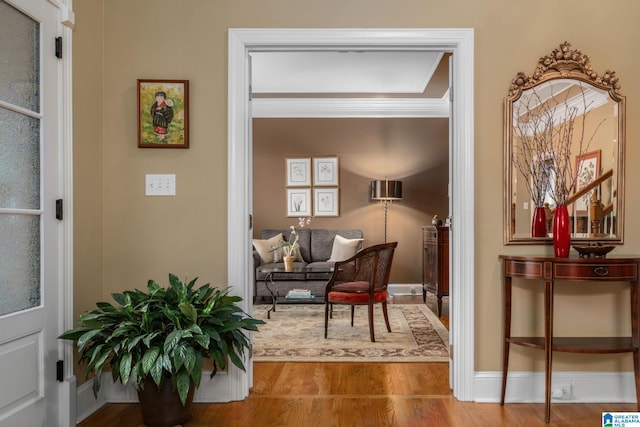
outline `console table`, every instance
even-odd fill
[[[502,262],[502,270],[504,290],[504,333],[501,405],[504,405],[507,379],[510,343],[545,351],[545,423],[550,421],[552,358],[554,351],[563,352],[600,354],[633,352],[636,397],[640,411],[640,363],[638,351],[639,347],[639,331],[640,319],[638,281],[640,266],[640,257],[604,258],[555,258],[500,255]],[[632,337],[553,337],[554,285],[555,280],[568,281],[594,281],[599,282],[628,281],[631,287],[630,302]],[[526,279],[536,279],[544,283],[544,310],[545,314],[544,337],[511,337],[512,277]]]

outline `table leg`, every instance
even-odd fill
[[[502,380],[501,405],[504,405],[508,372],[508,368],[510,344],[509,340],[511,335],[511,316],[512,294],[512,278],[506,275],[503,280],[504,292],[504,309],[503,332],[504,336],[503,349],[503,359]]]
[[[631,305],[631,315],[633,360],[637,406],[637,410],[640,410],[640,359],[639,361],[640,321],[639,296],[638,281],[631,281],[631,291],[630,295]]]
[[[270,272],[265,274],[265,278],[264,280],[266,289],[267,289],[270,294],[272,298],[272,307],[268,309],[267,314],[267,318],[270,319],[270,315],[272,311],[275,312],[276,310],[277,296],[274,292],[269,285],[270,282],[273,285],[275,285],[273,281],[273,274],[274,273]]]
[[[545,282],[545,335],[544,339],[545,351],[545,422],[549,424],[550,418],[552,364],[552,357],[553,351],[552,347],[553,337],[553,311],[554,306],[553,302],[554,298],[553,281],[548,279]]]

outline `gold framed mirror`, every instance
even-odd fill
[[[589,244],[594,243],[623,244],[624,230],[625,97],[621,95],[619,81],[614,71],[607,70],[602,75],[593,70],[588,56],[565,41],[548,55],[540,58],[533,74],[529,77],[520,71],[513,80],[504,105],[504,133],[505,137],[504,174],[505,205],[504,210],[504,244],[552,244],[552,218],[559,199],[566,200],[571,223],[571,243]]]

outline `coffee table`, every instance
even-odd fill
[[[276,312],[276,306],[278,303],[283,304],[297,304],[324,303],[324,295],[313,295],[309,298],[288,298],[284,295],[280,295],[277,288],[278,284],[273,280],[274,274],[282,275],[295,274],[303,274],[306,281],[310,275],[326,274],[327,282],[333,272],[333,267],[323,266],[312,267],[302,266],[296,266],[290,271],[286,271],[284,267],[259,267],[257,271],[265,274],[264,282],[266,287],[272,298],[272,304],[266,313],[269,320],[271,312]],[[301,281],[301,284],[305,282]]]

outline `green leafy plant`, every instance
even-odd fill
[[[99,301],[96,308],[81,315],[79,319],[81,326],[65,332],[58,338],[77,342],[81,362],[87,362],[87,378],[91,372],[96,374],[93,383],[93,390],[96,397],[100,387],[100,378],[107,362],[111,369],[113,380],[126,384],[131,383],[140,391],[146,379],[151,378],[159,387],[163,380],[169,379],[184,405],[191,385],[199,388],[202,371],[202,360],[209,357],[214,362],[210,378],[214,377],[219,369],[226,369],[229,360],[240,369],[245,370],[242,358],[250,343],[244,331],[258,331],[257,325],[265,323],[247,315],[236,303],[242,301],[241,297],[229,295],[228,289],[223,290],[212,287],[208,283],[194,290],[197,278],[188,283],[182,282],[175,274],[169,274],[169,287],[165,289],[153,280],[148,281],[148,292],[137,290],[111,294],[117,305]]]

